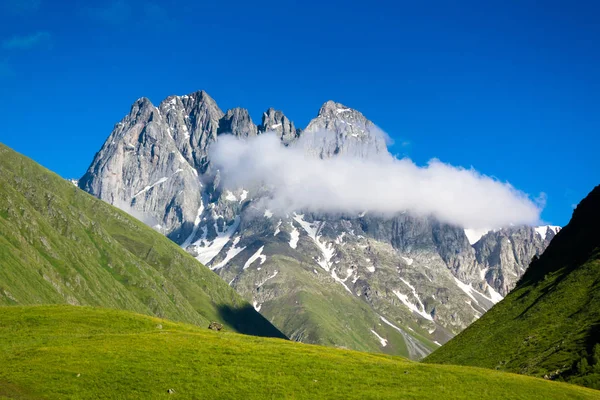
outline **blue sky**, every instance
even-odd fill
[[[256,124],[267,107],[281,109],[300,127],[304,127],[326,100],[332,99],[358,109],[388,133],[396,141],[391,150],[422,165],[432,158],[476,170],[512,184],[535,198],[544,192],[548,200],[542,216],[545,221],[564,226],[570,218],[572,207],[600,181],[600,26],[597,22],[600,6],[595,1],[478,1],[400,2],[298,1],[228,2],[140,1],[132,0],[96,1],[0,0],[0,106],[2,121],[0,140],[63,176],[80,177],[116,123],[127,113],[132,102],[144,95],[157,104],[169,94],[185,94],[204,88],[224,110],[236,106],[248,108]]]

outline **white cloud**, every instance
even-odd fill
[[[515,189],[511,185],[481,174],[475,170],[456,167],[432,159],[426,167],[418,167],[409,159],[397,159],[388,154],[378,158],[360,158],[340,155],[325,160],[309,156],[301,146],[283,147],[274,134],[263,134],[254,139],[240,140],[232,136],[221,136],[218,141],[211,149],[212,160],[221,171],[224,186],[228,188],[244,187],[249,188],[266,185],[272,190],[272,196],[268,201],[267,208],[281,213],[304,210],[315,212],[338,213],[358,213],[366,210],[388,215],[404,211],[420,215],[432,215],[441,221],[468,228],[494,228],[515,224],[534,224],[538,222],[541,208],[524,193]]]

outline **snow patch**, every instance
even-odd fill
[[[304,215],[295,214],[294,219],[297,223],[298,222],[308,235],[314,242],[321,251],[322,255],[317,262],[324,270],[329,271],[331,266],[331,259],[335,253],[335,249],[331,243],[322,243],[320,239],[322,235],[318,235],[324,224],[317,221],[313,222],[312,224],[304,220]]]
[[[546,226],[542,226],[536,227],[534,228],[537,233],[541,236],[542,240],[545,240],[548,234],[548,230],[552,230],[555,234],[559,232],[561,228],[562,227],[556,226],[552,226],[548,225]]]
[[[484,268],[479,271],[480,278],[481,280],[485,280],[485,277],[489,269],[490,268]]]
[[[477,294],[488,300],[494,304],[498,303],[498,302],[504,298],[498,293],[489,285],[486,285],[490,293],[490,297],[480,292],[473,288],[470,284],[466,284],[461,281],[455,277],[453,277],[456,283],[462,291],[466,293],[472,300],[479,304],[479,301],[472,294]]]
[[[132,196],[132,199],[148,191],[154,187],[165,182],[170,178],[167,177],[163,177],[154,183],[148,186],[147,186]]]
[[[495,304],[503,300],[503,296],[501,294],[494,290],[494,288],[489,285],[488,286],[488,290],[490,294],[490,298],[493,303]]]
[[[273,214],[270,210],[266,209],[264,213],[264,217],[268,218],[270,219],[273,215]]]
[[[259,312],[262,306],[262,304],[260,304],[256,301],[254,301],[253,304],[254,309],[258,312]]]
[[[207,241],[206,238],[207,227],[203,227],[204,231],[203,238],[193,243],[198,254],[196,257],[201,263],[206,264],[210,262],[223,248],[229,241],[239,226],[240,222],[239,216],[236,216],[232,224],[222,232],[217,232],[217,236],[211,241]]]
[[[473,296],[472,292],[476,292],[474,288],[470,285],[464,283],[457,278],[453,277],[458,287],[464,292],[473,300],[478,303],[477,299]]]
[[[282,220],[280,219],[277,224],[275,229],[274,234],[273,236],[277,236],[280,232],[280,227],[282,223]]]
[[[260,259],[260,265],[262,265],[266,260],[266,256],[261,254],[264,248],[264,244],[247,260],[242,269],[246,269],[253,263],[257,260]]]
[[[291,237],[289,242],[289,246],[294,249],[296,250],[300,235],[298,230],[293,224],[289,224],[292,226],[292,231],[290,234]]]
[[[402,256],[401,256],[402,258],[409,266],[412,265],[412,264],[414,260],[411,258],[406,257]]]
[[[433,319],[430,314],[427,313],[424,306],[417,293],[415,288],[409,283],[405,279],[400,278],[400,280],[410,288],[412,292],[418,303],[418,306],[409,301],[408,296],[403,294],[398,290],[394,290],[393,293],[412,311],[418,314],[424,318],[428,320],[433,321]]]
[[[236,256],[242,251],[246,248],[246,246],[237,248],[236,246],[239,242],[241,238],[240,236],[239,236],[234,239],[230,248],[229,248],[225,257],[222,261],[215,265],[210,267],[211,270],[216,270],[223,267],[224,266],[232,259]]]
[[[331,275],[335,281],[336,281],[343,285],[346,290],[351,294],[353,294],[352,292],[345,283],[345,281],[339,278],[336,273],[334,269],[331,270]]]
[[[227,191],[226,194],[225,199],[228,201],[234,202],[237,201],[237,197],[230,191]]]
[[[407,348],[412,359],[413,358],[424,357],[428,355],[430,351],[414,338],[402,329],[393,324],[382,316],[379,315],[380,319],[385,323],[400,333],[403,337],[407,346]]]
[[[200,207],[198,208],[197,215],[194,222],[194,226],[191,233],[181,246],[181,247],[185,249],[186,248],[190,245],[197,232],[199,225],[201,221],[201,216],[204,210],[204,208],[203,199],[200,199]]]
[[[387,340],[382,337],[373,330],[371,328],[371,332],[378,338],[380,342],[382,347],[385,347],[387,344]]]

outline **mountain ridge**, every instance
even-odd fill
[[[319,159],[344,155],[361,158],[388,157],[385,135],[360,112],[328,100],[304,130],[299,129],[281,112],[271,108],[264,113],[261,124],[256,126],[247,113],[235,108],[223,113],[207,94],[196,93],[162,102],[158,110],[146,104],[147,121],[125,117],[106,142],[79,183],[81,188],[104,200],[149,217],[162,232],[216,272],[291,338],[324,344],[414,356],[421,345],[430,351],[459,332],[481,315],[511,289],[533,256],[541,254],[550,239],[537,235],[534,227],[517,227],[489,234],[485,257],[478,260],[477,248],[470,244],[464,229],[406,213],[387,218],[366,214],[334,216],[297,210],[284,216],[275,215],[265,205],[270,193],[264,188],[223,188],[219,171],[212,167],[208,148],[227,131],[242,138],[262,134],[273,130],[283,146],[298,146]],[[339,314],[340,307],[352,310],[348,315]],[[350,324],[352,313],[363,316]],[[124,148],[122,142],[131,143],[130,151]],[[385,346],[377,335],[388,341]]]

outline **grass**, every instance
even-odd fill
[[[259,314],[240,296],[217,276],[167,238],[120,210],[88,194],[29,159],[0,144],[0,305],[66,304],[96,306],[122,309],[208,327],[210,321],[219,321],[233,331],[269,336],[284,337],[281,333]]]
[[[421,364],[396,357],[301,344],[279,339],[252,337],[229,332],[218,332],[123,311],[64,306],[0,307],[0,398],[15,399],[49,399],[62,398],[85,399],[193,398],[296,399],[338,398],[343,399],[499,399],[598,399],[598,392],[576,386],[478,368]],[[173,389],[176,393],[168,394],[167,389]]]
[[[218,271],[226,282],[235,278],[235,289],[249,300],[256,296],[256,282],[262,276],[271,275],[275,269],[279,274],[260,287],[262,292],[268,294],[259,311],[291,338],[302,342],[370,352],[378,352],[406,357],[418,357],[414,350],[408,347],[403,337],[398,331],[382,322],[379,314],[391,321],[432,351],[438,347],[427,336],[427,330],[413,321],[408,310],[402,306],[393,305],[393,300],[379,301],[376,295],[374,302],[366,301],[362,294],[349,296],[345,288],[314,263],[313,254],[303,252],[300,259],[285,254],[291,250],[286,239],[282,244],[275,242],[268,242],[265,246],[265,251],[275,255],[267,258],[260,271],[250,269],[241,274],[243,262]],[[372,277],[371,290],[386,293],[385,284],[375,281],[376,277]],[[384,347],[371,330],[375,331],[387,341]],[[381,270],[388,268],[387,264],[377,268]],[[398,273],[394,270],[389,273]]]

